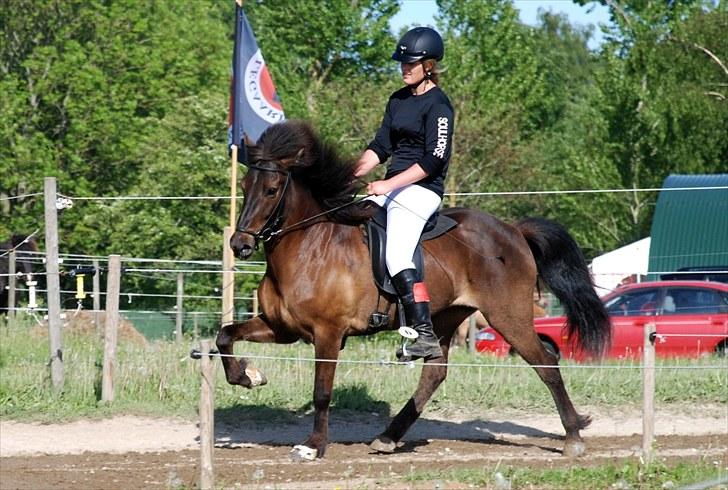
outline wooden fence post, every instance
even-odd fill
[[[111,402],[114,400],[114,375],[116,360],[117,331],[119,322],[120,268],[120,255],[110,255],[108,262],[107,291],[106,298],[105,332],[104,353],[102,377],[102,401]]]
[[[253,312],[253,316],[256,317],[259,315],[259,307],[258,290],[254,288],[252,295]]]
[[[655,350],[654,343],[655,339],[656,325],[652,322],[645,324],[644,329],[643,368],[643,425],[642,452],[645,462],[650,462],[653,457],[654,427],[654,407],[655,385]]]
[[[64,380],[62,343],[61,330],[61,317],[60,288],[58,252],[58,221],[56,203],[57,194],[56,189],[56,178],[47,176],[44,180],[44,209],[45,229],[46,263],[47,296],[51,378],[54,392],[59,393],[63,390]]]
[[[16,251],[10,251],[8,258],[9,262],[8,267],[8,292],[7,315],[8,319],[13,319],[15,316],[16,294]]]
[[[94,319],[94,323],[97,334],[100,333],[101,327],[100,329],[99,313],[101,308],[100,295],[100,274],[99,261],[93,258],[92,264],[95,272],[94,272],[92,281],[93,283],[93,301]]]
[[[192,313],[193,317],[193,340],[197,342],[199,335],[199,312],[194,312]]]
[[[211,348],[211,340],[204,340],[200,342],[201,359],[201,390],[199,406],[200,420],[200,477],[199,488],[203,490],[212,489],[214,485],[213,463],[214,433],[214,366],[209,355]]]
[[[179,343],[182,341],[183,307],[184,281],[184,275],[182,272],[178,272],[177,279],[176,318],[176,342]]]
[[[230,245],[230,241],[232,237],[232,227],[228,226],[224,227],[223,242],[223,253],[222,306],[222,324],[225,325],[232,323],[234,319],[234,271],[235,259]]]

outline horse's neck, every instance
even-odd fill
[[[332,222],[328,215],[321,215],[324,211],[308,190],[297,185],[292,188],[292,194],[286,204],[285,217],[281,227],[284,231],[294,226],[293,230],[285,231],[273,242],[265,244],[266,260],[272,273],[277,275],[276,271],[287,269],[292,260],[312,260],[316,258],[326,259],[325,255],[330,249],[330,238],[340,238],[343,234],[359,232],[355,226]],[[300,223],[300,228],[296,227]]]

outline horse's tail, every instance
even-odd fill
[[[533,217],[522,220],[516,225],[526,239],[536,261],[539,277],[562,303],[567,317],[569,338],[582,350],[588,354],[599,356],[605,351],[611,341],[611,329],[608,315],[602,302],[595,292],[584,256],[574,239],[561,224],[542,218]]]

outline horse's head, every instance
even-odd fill
[[[250,257],[260,240],[267,241],[276,236],[282,229],[283,223],[292,211],[298,213],[299,220],[310,216],[310,212],[328,212],[351,203],[356,193],[354,171],[357,161],[341,159],[333,146],[321,140],[308,123],[289,120],[268,127],[256,145],[247,144],[248,171],[242,182],[244,202],[230,246],[241,260]],[[357,221],[361,219],[351,206],[338,214],[332,213],[327,215],[328,219]]]
[[[266,130],[257,145],[246,142],[248,159],[250,163],[246,165],[248,170],[242,181],[244,201],[230,245],[236,256],[241,259],[249,258],[260,241],[268,241],[280,231],[284,216],[287,193],[291,186],[292,172],[295,168],[308,165],[309,161],[306,157],[310,147],[309,127],[301,123],[287,121],[270,127]]]

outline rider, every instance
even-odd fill
[[[406,86],[391,95],[387,104],[382,123],[373,140],[359,159],[355,173],[357,177],[364,175],[391,156],[384,180],[377,180],[368,184],[367,191],[371,199],[387,210],[386,264],[404,308],[406,324],[414,328],[418,335],[413,345],[407,348],[410,359],[442,357],[442,353],[438,339],[434,333],[430,313],[428,292],[415,267],[413,255],[426,222],[437,210],[442,200],[445,179],[451,154],[454,113],[449,99],[438,86],[437,62],[443,59],[444,45],[441,37],[433,28],[417,27],[407,32],[398,42],[391,58],[401,63],[402,78]]]

